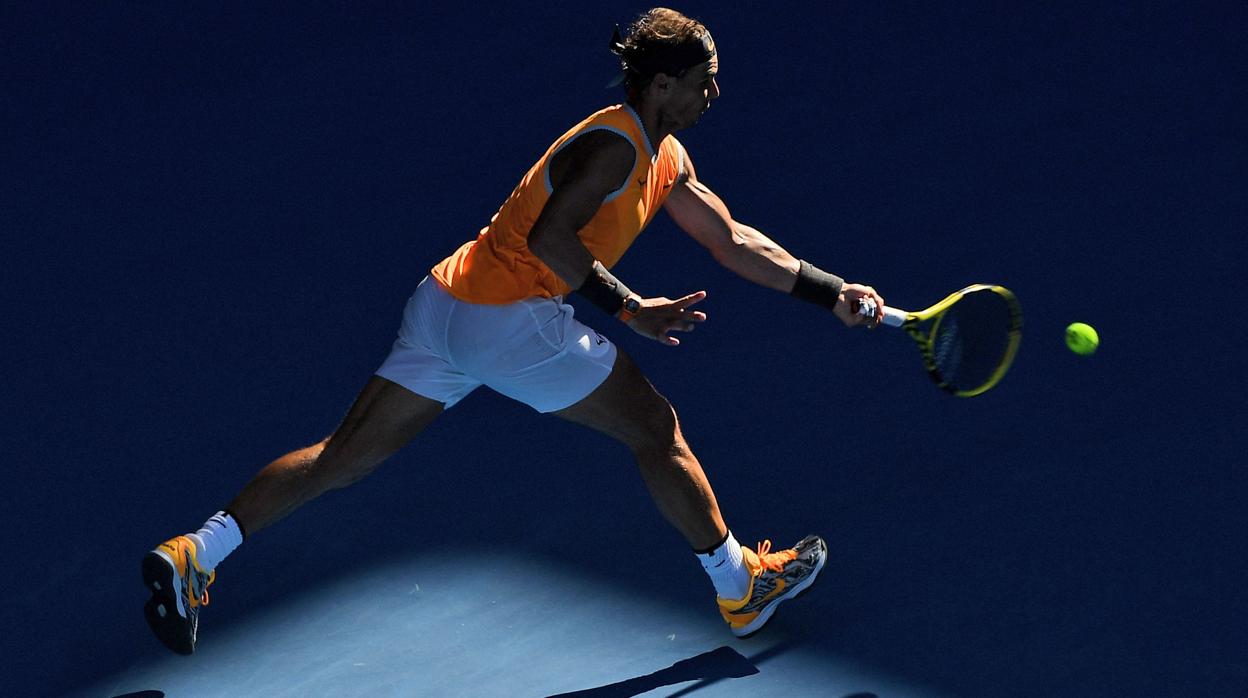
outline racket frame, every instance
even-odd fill
[[[909,334],[918,346],[929,375],[942,390],[959,397],[971,397],[981,394],[995,386],[1005,375],[1013,361],[1021,342],[1022,318],[1021,305],[1014,294],[1003,286],[987,284],[974,284],[953,293],[925,310],[914,312],[903,311],[885,306],[883,322],[892,326],[898,326]],[[937,369],[933,347],[933,343],[945,313],[968,293],[990,291],[1000,296],[1006,301],[1010,323],[1008,330],[1006,351],[1002,360],[986,382],[972,389],[958,390],[946,382]],[[931,320],[930,330],[922,325]],[[904,319],[897,321],[904,312]]]

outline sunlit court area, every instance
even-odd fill
[[[837,691],[836,695],[863,694],[866,687],[892,695],[933,695],[937,693],[858,665],[849,658],[824,655],[801,640],[819,629],[801,622],[766,637],[742,641],[726,637],[720,622],[703,607],[683,609],[678,598],[654,599],[643,590],[617,586],[597,575],[582,577],[559,560],[516,559],[498,551],[488,551],[489,560],[465,574],[453,561],[428,559],[379,566],[302,593],[216,634],[220,639],[198,651],[190,671],[182,658],[157,654],[92,687],[80,695],[141,695],[156,685],[167,695],[547,695],[576,696],[691,695],[782,695],[802,690]]]
[[[703,72],[696,87],[674,76],[663,110],[613,111],[595,152],[551,147],[580,121],[628,98],[622,34],[649,5],[554,2],[539,5],[405,4],[16,4],[0,13],[7,129],[0,143],[3,459],[0,696],[134,698],[323,696],[608,697],[824,696],[831,698],[1248,696],[1248,478],[1242,464],[1245,332],[1236,319],[1248,222],[1248,60],[1244,3],[879,4],[774,5],[698,2],[676,7],[714,35],[663,57]],[[607,343],[644,373],[610,404],[675,441],[602,428],[599,413],[530,407],[539,399],[503,379],[460,392],[436,418],[393,428],[418,434],[350,487],[341,482],[230,548],[200,606],[194,654],[172,653],[144,619],[156,599],[144,555],[228,508],[265,465],[333,434],[404,332],[434,316],[411,312],[421,280],[482,231],[526,220],[503,203],[609,179],[611,137],[631,142],[619,186],[592,208],[646,226],[605,278],[567,240],[500,244],[498,268],[569,305],[527,345],[473,338],[468,355],[510,360],[527,347],[605,360]],[[654,453],[690,479],[685,445],[705,473],[754,595],[766,575],[785,597],[759,632],[737,638],[715,597],[726,582],[704,551],[696,556],[675,488],[654,485]],[[671,322],[678,346],[640,330],[659,302],[706,292]],[[771,557],[815,533],[827,543],[816,577],[794,559]],[[726,261],[762,248],[777,263],[754,272]],[[754,233],[714,237],[724,219]],[[654,148],[646,126],[676,129]],[[711,190],[725,210],[686,198]],[[587,281],[558,286],[571,268]]]

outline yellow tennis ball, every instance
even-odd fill
[[[1067,326],[1065,333],[1065,340],[1068,347],[1072,352],[1081,355],[1092,355],[1099,346],[1099,336],[1095,329],[1086,323],[1076,322]]]

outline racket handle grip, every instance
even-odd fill
[[[883,313],[882,324],[888,325],[894,327],[899,327],[903,324],[907,317],[907,312],[887,306],[883,306]],[[862,298],[859,302],[858,314],[868,317],[875,317],[877,311],[877,307],[874,301],[869,298]]]
[[[901,327],[904,323],[908,316],[908,312],[887,306],[883,307],[883,316],[882,323],[889,326],[896,327]]]

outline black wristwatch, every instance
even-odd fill
[[[640,310],[640,298],[635,295],[630,295],[624,302],[618,316],[621,321],[627,324],[636,317]]]

